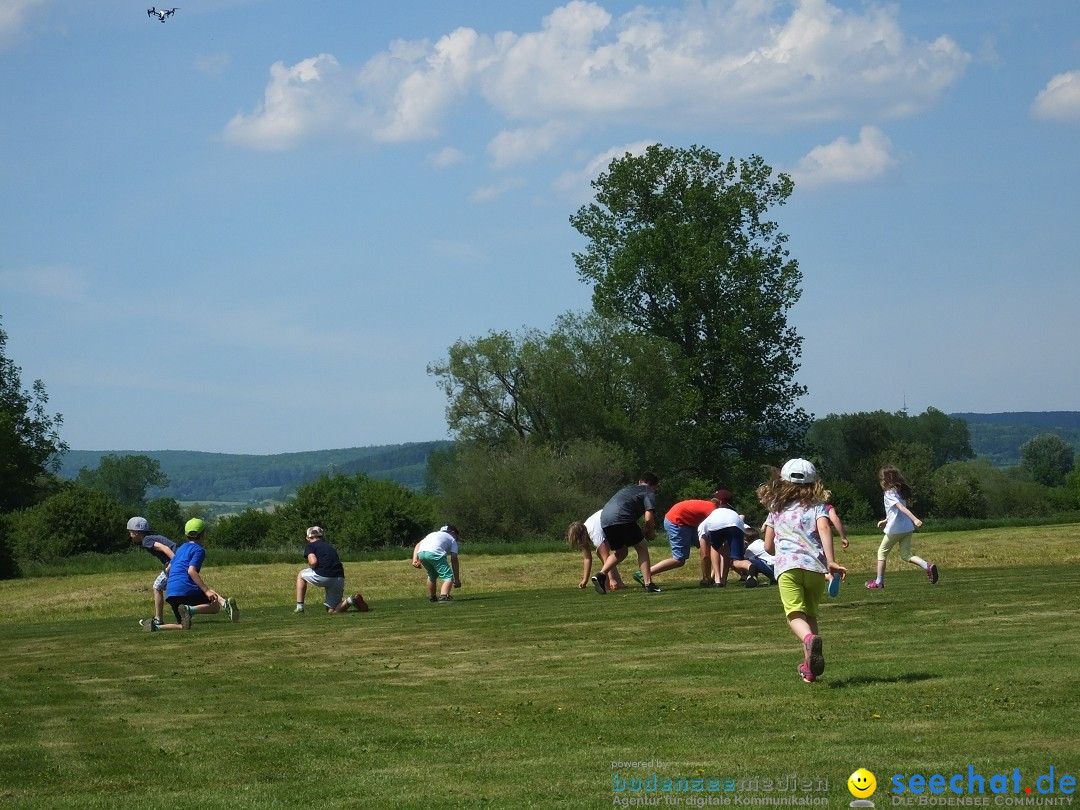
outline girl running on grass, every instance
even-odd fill
[[[885,535],[877,552],[877,575],[875,580],[866,581],[865,587],[869,589],[883,589],[887,555],[894,546],[899,546],[900,558],[922,568],[933,585],[939,580],[937,566],[911,553],[911,538],[915,529],[922,526],[922,522],[906,505],[911,496],[911,489],[898,469],[891,465],[885,465],[879,472],[879,483],[884,492],[884,502],[886,518],[878,522],[878,528],[884,529]]]
[[[812,682],[824,672],[825,664],[821,637],[818,633],[818,606],[826,585],[826,572],[846,577],[846,569],[834,561],[831,524],[825,504],[831,496],[824,487],[813,464],[801,458],[788,461],[777,476],[758,490],[769,513],[765,525],[764,546],[767,553],[775,554],[774,570],[789,627],[803,645],[804,657],[796,669],[804,681]]]

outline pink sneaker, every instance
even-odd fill
[[[825,667],[825,661],[823,656],[822,639],[819,635],[809,634],[803,639],[805,654],[805,662],[808,666],[810,672],[815,678],[823,674]]]
[[[932,563],[928,565],[926,572],[931,584],[936,584],[938,580],[938,573],[937,566]]]
[[[880,589],[884,589],[884,583],[881,583],[876,580],[870,580],[865,583],[865,588],[873,590]]]
[[[804,681],[811,684],[816,678],[805,661],[799,663],[797,667],[797,671]]]

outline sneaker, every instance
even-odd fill
[[[453,601],[453,597],[449,595],[441,595],[437,598],[437,602],[441,604],[445,604],[449,603]]]
[[[746,578],[746,579],[744,584],[746,588],[755,588],[760,584],[756,577],[750,576]]]
[[[234,598],[231,597],[225,600],[225,609],[229,616],[231,622],[236,623],[239,619],[239,610]]]
[[[604,595],[606,592],[606,577],[597,575],[593,575],[591,580],[597,593]]]
[[[928,565],[926,572],[931,584],[936,584],[938,580],[938,570],[936,565],[932,563]]]
[[[797,670],[804,682],[811,683],[816,680],[816,676],[811,671],[806,661],[798,663]]]
[[[831,578],[828,587],[828,592],[829,596],[834,598],[838,595],[840,587],[841,577],[837,574]]]
[[[644,587],[645,584],[643,575],[640,570],[635,570],[633,573],[634,580]]]
[[[816,678],[824,672],[825,666],[825,662],[822,649],[822,638],[818,635],[809,634],[804,640],[804,646],[806,657],[806,662],[812,675]]]
[[[294,610],[295,615],[296,614],[302,614],[306,611],[305,610],[304,606],[300,605],[298,605]]]
[[[662,589],[654,583],[647,584],[643,584],[643,587],[646,593],[658,593],[662,592]]]
[[[370,609],[369,605],[367,604],[360,593],[354,593],[349,599],[350,604],[359,612],[368,612]]]
[[[180,616],[180,622],[182,630],[190,630],[192,621],[192,609],[187,605],[179,605],[177,609]]]
[[[429,596],[428,598],[430,602],[434,603],[438,601],[436,596]]]
[[[710,588],[714,586],[714,582],[709,579],[701,579],[699,582],[699,587],[706,588]]]
[[[151,618],[140,619],[139,623],[145,632],[156,632],[160,630],[161,621],[155,617]]]
[[[865,588],[873,590],[880,589],[884,589],[885,587],[884,583],[876,580],[870,580],[865,583]]]

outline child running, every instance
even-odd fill
[[[818,606],[825,587],[825,575],[829,572],[845,577],[847,570],[836,562],[833,554],[832,529],[825,504],[829,497],[813,464],[805,459],[790,459],[775,478],[760,491],[769,514],[765,524],[764,547],[767,552],[775,555],[774,570],[789,627],[803,644],[804,658],[796,667],[804,682],[813,682],[825,671],[822,639],[818,632]]]
[[[867,589],[883,589],[887,556],[893,547],[899,546],[900,559],[923,568],[932,585],[938,582],[938,567],[911,553],[911,539],[915,529],[924,525],[908,507],[907,502],[911,496],[911,489],[898,469],[891,465],[885,465],[879,472],[879,483],[884,492],[884,502],[886,518],[878,522],[878,528],[884,529],[885,534],[877,553],[877,578],[864,583]]]

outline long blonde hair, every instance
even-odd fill
[[[777,475],[758,487],[756,492],[764,507],[771,513],[780,511],[787,505],[793,502],[798,502],[806,506],[815,503],[827,503],[831,498],[831,494],[820,479],[812,483],[798,483],[785,481]]]
[[[569,549],[579,549],[592,550],[592,540],[583,522],[577,521],[570,524],[567,531],[567,544]]]

